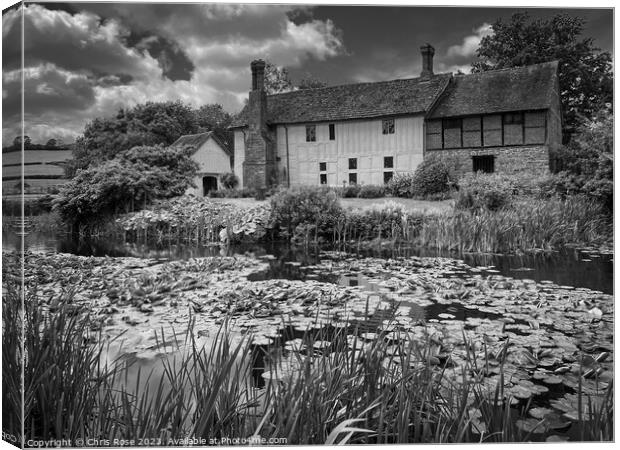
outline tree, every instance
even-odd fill
[[[113,158],[119,153],[137,146],[145,146],[170,145],[182,135],[197,133],[199,129],[195,111],[188,106],[178,102],[168,102],[139,104],[132,108],[119,110],[115,117],[97,118],[86,125],[83,135],[78,138],[74,149],[74,160],[69,175],[79,169],[87,168],[93,164],[98,164]]]
[[[279,67],[266,60],[265,71],[265,89],[267,94],[274,94],[287,92],[295,90],[295,88],[289,76],[288,70],[284,67]]]
[[[591,38],[581,38],[585,19],[564,14],[559,14],[548,20],[531,20],[527,13],[518,13],[513,15],[510,22],[506,23],[499,19],[492,25],[493,34],[483,37],[476,54],[481,60],[471,65],[474,72],[522,66],[555,60],[559,61],[559,81],[564,123],[564,141],[568,141],[579,125],[581,116],[589,120],[605,103],[611,103],[613,99],[613,81],[611,55],[595,47]]]
[[[114,214],[138,210],[151,204],[154,200],[182,195],[186,189],[190,186],[198,168],[197,164],[191,159],[191,152],[186,149],[142,146],[121,152],[115,158],[79,171],[73,179],[62,187],[58,197],[54,202],[54,208],[64,220],[79,226],[87,223],[91,223]]]
[[[199,107],[196,111],[196,119],[199,131],[199,132],[214,131],[221,133],[226,131],[232,120],[232,116],[227,112],[223,108],[220,104],[209,104]]]
[[[53,139],[49,139],[45,145],[48,149],[53,149],[57,147],[57,140],[52,138]]]

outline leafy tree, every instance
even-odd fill
[[[178,101],[156,103],[150,102],[138,105],[132,108],[119,110],[116,116],[104,118],[97,118],[86,125],[83,135],[77,139],[74,151],[74,161],[69,170],[69,175],[79,169],[114,158],[118,153],[136,146],[143,146],[170,145],[182,135],[198,133],[199,128],[196,113],[192,108]]]
[[[481,60],[473,64],[473,71],[483,71],[522,66],[555,60],[559,61],[559,79],[564,122],[564,138],[566,143],[579,125],[579,116],[589,118],[605,104],[613,101],[613,80],[611,55],[595,47],[591,38],[581,38],[584,25],[584,19],[563,14],[559,14],[548,20],[531,20],[527,13],[516,13],[507,24],[499,18],[492,26],[494,34],[483,37],[476,53]]]
[[[120,152],[115,158],[79,171],[73,179],[62,187],[58,197],[54,202],[54,207],[64,220],[78,226],[118,213],[138,210],[150,204],[154,200],[181,195],[190,186],[198,167],[191,159],[191,152],[186,149],[142,146]]]
[[[49,139],[45,145],[48,148],[52,149],[57,147],[57,140],[52,138],[53,139]]]
[[[288,69],[284,67],[279,67],[266,60],[265,71],[265,89],[268,94],[274,94],[287,92],[295,90],[295,88],[289,76]]]
[[[221,134],[227,131],[227,129],[232,120],[232,116],[227,112],[223,108],[220,104],[210,104],[199,107],[196,111],[196,119],[198,128],[198,132],[215,131]]]

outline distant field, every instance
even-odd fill
[[[35,165],[24,165],[24,174],[26,177],[31,176],[64,176],[64,172],[63,168],[55,165],[47,164],[39,164]],[[12,166],[8,167],[2,167],[2,174],[3,178],[10,177],[21,176],[21,166]]]
[[[24,163],[35,162],[44,163],[53,162],[61,162],[72,158],[71,150],[28,150],[24,152]],[[13,164],[21,164],[21,152],[2,153],[2,165]]]

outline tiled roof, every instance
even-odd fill
[[[267,96],[267,121],[272,124],[283,123],[300,123],[368,118],[393,115],[422,113],[427,112],[438,96],[448,84],[451,74],[440,74],[428,79],[417,78],[368,83],[363,83],[302,90]],[[234,118],[231,128],[247,126],[246,107]]]
[[[558,62],[554,61],[535,65],[491,71],[455,76],[429,115],[430,118],[434,118],[525,110],[548,109],[558,94],[554,93]]]
[[[186,135],[182,136],[174,142],[171,146],[176,147],[189,147],[196,151],[211,137],[215,140],[222,149],[229,155],[231,155],[231,151],[225,141],[218,136],[217,133],[211,131],[197,134]]]

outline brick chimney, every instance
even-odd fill
[[[434,76],[433,67],[433,58],[435,51],[434,47],[433,47],[428,43],[420,47],[421,52],[422,56],[422,71],[420,75],[421,78],[425,78],[429,79]]]
[[[252,84],[247,107],[248,131],[245,138],[245,159],[243,165],[243,181],[244,187],[263,189],[277,183],[276,178],[277,174],[275,160],[275,141],[267,125],[267,97],[264,85],[265,64],[264,60],[256,60],[251,62]]]

